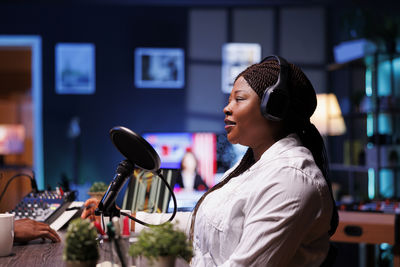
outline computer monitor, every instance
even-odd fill
[[[19,124],[0,124],[0,166],[4,166],[4,156],[23,153],[24,151],[25,129],[23,125]]]

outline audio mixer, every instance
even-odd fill
[[[29,218],[37,221],[44,222],[50,224],[58,218],[69,206],[75,199],[75,192],[44,191],[34,193],[30,193],[26,196],[18,203],[14,209],[8,212],[14,214],[16,219]]]

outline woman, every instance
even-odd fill
[[[193,240],[195,255],[191,262],[192,266],[320,266],[328,254],[329,246],[329,238],[336,230],[338,219],[327,174],[327,161],[323,141],[318,131],[309,120],[316,107],[316,94],[309,80],[297,66],[287,63],[284,59],[275,56],[267,58],[260,63],[251,66],[238,75],[229,98],[229,104],[224,108],[225,118],[225,129],[230,143],[244,145],[249,147],[242,160],[226,173],[221,182],[206,192],[198,202],[192,214],[190,236]],[[155,216],[150,213],[146,219]],[[179,214],[176,220],[181,220]]]
[[[197,171],[197,167],[198,163],[196,158],[193,152],[187,151],[184,155],[181,161],[181,170],[178,175],[176,179],[176,184],[175,186],[185,190],[189,192],[194,190],[199,191],[205,191],[209,189],[207,185]]]

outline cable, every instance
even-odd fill
[[[32,168],[31,173],[32,171],[31,183],[32,191],[35,193],[39,192],[36,181],[35,174],[34,170]]]
[[[31,187],[33,182],[32,182],[34,178],[31,176],[27,174],[23,173],[18,173],[20,174],[17,174],[11,177],[6,184],[5,187],[0,195],[0,203],[8,187],[12,180],[13,180],[19,177],[24,176],[30,179],[31,181]]]
[[[176,214],[177,210],[177,201],[174,193],[171,187],[162,174],[160,168],[157,172],[158,175],[162,180],[167,187],[170,193],[174,203],[174,208],[173,213],[169,219],[169,221],[172,221]]]
[[[167,187],[169,191],[171,194],[174,204],[174,209],[172,214],[168,221],[172,221],[176,214],[177,210],[177,203],[175,195],[171,187],[162,174],[160,168],[156,173],[162,180]],[[153,224],[149,224],[138,219],[134,217],[129,214],[124,212],[120,212],[120,214],[121,214],[128,217],[132,220],[146,226],[157,226]],[[158,225],[160,225],[166,223],[165,221],[164,223]]]

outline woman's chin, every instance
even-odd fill
[[[235,138],[232,136],[228,134],[227,137],[228,141],[232,144],[238,144],[238,142],[237,138]]]

